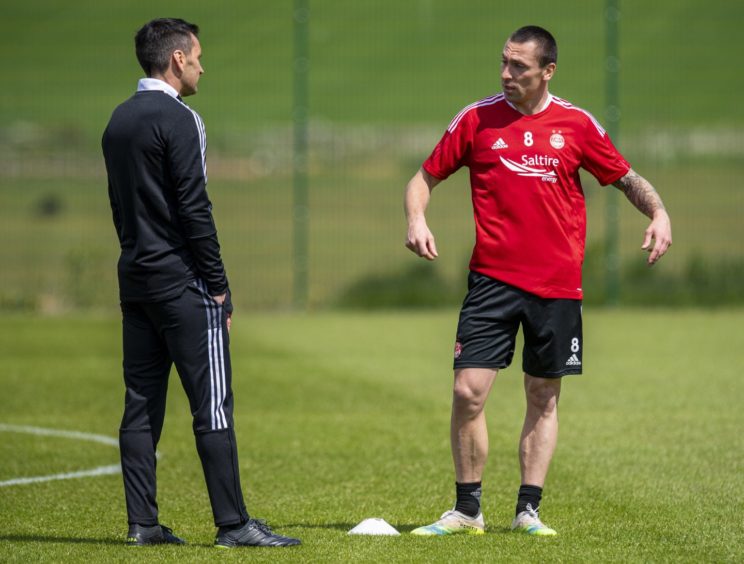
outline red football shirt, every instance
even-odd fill
[[[630,170],[630,165],[616,149],[605,131],[589,113],[552,95],[545,110],[533,115],[522,115],[499,94],[468,105],[453,119],[444,135],[423,166],[430,175],[443,180],[463,166],[469,167],[476,232],[476,241],[469,268],[544,298],[582,299],[581,272],[584,255],[586,224],[585,201],[579,175],[580,166],[590,172],[603,186],[615,182]]]

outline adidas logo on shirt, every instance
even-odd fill
[[[572,354],[570,358],[566,361],[566,365],[569,366],[580,366],[581,362],[576,355],[577,354]]]
[[[492,150],[496,150],[508,148],[508,144],[506,144],[502,138],[498,138],[498,140],[493,144],[491,148]]]

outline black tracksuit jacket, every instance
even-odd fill
[[[202,119],[183,102],[161,91],[147,90],[138,92],[115,109],[102,138],[102,146],[108,177],[108,191],[115,225],[121,248],[118,270],[121,302],[153,302],[166,300],[179,296],[188,283],[198,277],[204,280],[211,295],[218,295],[228,291],[228,282],[222,260],[210,202],[206,190],[206,137]]]

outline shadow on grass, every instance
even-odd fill
[[[500,527],[486,526],[485,534],[497,534],[502,535],[509,534],[513,534],[513,531],[508,527]],[[421,524],[403,524],[399,525],[394,525],[397,530],[402,533],[409,533],[413,530],[423,525]]]
[[[162,544],[147,546],[128,546],[125,542],[124,538],[100,538],[102,539],[90,538],[35,535],[30,534],[28,535],[0,535],[0,542],[6,541],[10,542],[45,543],[106,545],[115,546],[119,546],[129,551],[137,552],[141,550],[164,549],[168,550],[172,548],[182,550],[185,548],[211,548],[214,546],[213,542],[193,542],[189,541],[184,545],[176,545]]]
[[[29,542],[75,544],[126,546],[123,539],[101,538],[89,538],[34,535],[0,535],[0,541],[17,542]],[[315,529],[337,530],[346,533],[357,524],[349,523],[327,523],[319,524],[289,523],[281,526],[288,528]],[[421,524],[392,524],[401,534],[408,534]],[[499,534],[504,535],[513,533],[509,527],[487,527],[486,534]],[[185,547],[193,547],[210,548],[214,545],[210,543],[189,542]],[[168,545],[159,545],[160,548]]]
[[[359,524],[357,523],[320,523],[316,524],[298,523],[288,523],[280,526],[279,529],[284,528],[315,529],[336,530],[344,532],[347,532]],[[398,524],[390,524],[400,532],[409,532],[421,525],[408,524],[396,525]]]
[[[124,539],[98,538],[88,538],[72,537],[52,536],[36,535],[30,534],[28,535],[0,535],[0,541],[19,542],[33,542],[56,543],[79,544],[119,545],[124,546]]]
[[[280,528],[320,529],[337,530],[347,532],[359,523],[325,523],[317,524],[295,523],[282,524]],[[399,524],[391,523],[392,526],[401,533],[408,533],[423,525],[420,523],[413,524],[409,523]],[[508,526],[496,527],[488,526],[485,533],[492,534],[513,534],[513,531]]]
[[[334,530],[347,531],[354,527],[358,523],[321,523],[317,524],[297,523],[288,523],[276,526],[272,525],[272,529],[296,528],[311,529],[323,529]]]

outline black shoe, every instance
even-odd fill
[[[186,541],[174,535],[171,529],[161,525],[145,526],[134,524],[129,527],[126,543],[129,546],[140,546],[164,544],[186,544]]]
[[[232,548],[242,546],[270,546],[274,547],[298,545],[301,544],[301,540],[294,538],[286,537],[273,533],[270,528],[264,521],[255,519],[250,519],[244,524],[236,528],[221,527],[218,531],[215,541],[215,546],[221,548]]]

